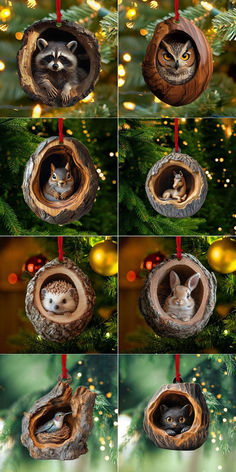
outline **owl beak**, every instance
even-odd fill
[[[175,64],[175,69],[177,70],[179,67],[179,61],[177,60]]]

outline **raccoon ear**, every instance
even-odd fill
[[[37,45],[40,50],[40,51],[44,49],[48,46],[48,42],[44,39],[42,38],[38,38],[37,43]]]
[[[68,49],[70,49],[72,53],[74,53],[77,47],[77,41],[71,41],[66,45]]]

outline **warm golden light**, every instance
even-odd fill
[[[92,92],[82,100],[81,101],[85,103],[90,103],[94,102],[94,92]]]
[[[130,20],[134,19],[136,16],[136,10],[132,8],[133,9],[129,9],[126,14],[126,17]]]
[[[208,11],[211,11],[213,9],[213,5],[210,4],[210,3],[203,1],[201,1],[201,4],[203,7],[204,8]]]
[[[118,74],[120,77],[124,77],[126,75],[126,71],[123,65],[121,63],[118,67]]]
[[[135,109],[136,105],[132,102],[123,102],[123,107],[127,109],[127,110],[131,110],[131,111]]]
[[[101,9],[101,5],[97,2],[93,0],[87,0],[87,5],[88,3],[89,7],[95,11],[99,11]]]
[[[16,31],[15,36],[17,40],[22,40],[23,36],[23,33],[21,32],[17,32]]]
[[[122,87],[125,83],[125,80],[123,78],[119,78],[118,81],[118,87]]]
[[[0,71],[3,71],[5,68],[5,64],[1,59],[0,61]]]
[[[8,8],[2,8],[0,11],[0,17],[2,21],[7,21],[11,16],[11,10]]]
[[[145,36],[149,33],[148,32],[146,29],[140,29],[140,35]]]
[[[130,62],[132,58],[130,54],[129,53],[125,53],[124,55],[123,53],[123,60],[126,62]]]
[[[34,106],[32,113],[32,118],[39,118],[41,116],[41,112],[42,110],[40,105],[38,104]]]
[[[27,7],[31,8],[35,8],[37,4],[36,0],[27,0]]]

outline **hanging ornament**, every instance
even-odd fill
[[[181,238],[177,236],[177,254],[173,255],[168,259],[155,267],[148,275],[141,292],[139,302],[140,310],[147,322],[158,335],[163,336],[181,338],[186,338],[194,335],[200,332],[207,324],[213,311],[216,300],[216,289],[217,285],[214,273],[210,273],[200,262],[199,260],[190,254],[183,254],[180,246],[181,242]]]
[[[236,240],[232,238],[225,237],[218,240],[211,244],[207,252],[207,256],[208,262],[212,269],[216,271],[224,274],[228,274],[236,271]]]
[[[23,265],[22,268],[22,272],[28,272],[32,274],[36,274],[34,273],[36,272],[48,262],[47,258],[43,255],[41,254],[37,254],[39,255],[32,256],[29,258],[27,260]]]
[[[58,236],[59,257],[49,262],[38,270],[28,284],[25,302],[26,315],[28,316],[36,331],[43,339],[56,342],[64,342],[80,334],[92,318],[93,310],[96,299],[94,290],[87,276],[73,261],[66,257],[63,257],[62,245],[62,239]]]
[[[51,20],[42,20],[35,23],[25,30],[23,38],[23,44],[17,55],[18,67],[18,72],[21,86],[24,91],[31,99],[39,101],[49,106],[66,107],[74,105],[80,100],[86,97],[94,88],[100,72],[101,62],[98,43],[94,34],[87,30],[80,24],[65,20],[61,20],[61,1],[57,0],[56,4],[57,12],[57,21]],[[58,50],[61,54],[56,54]]]
[[[93,270],[99,274],[105,276],[112,276],[118,273],[118,268],[117,244],[118,243],[112,241],[111,237],[106,237],[105,240],[95,244],[90,251],[89,258],[89,262]]]
[[[156,252],[151,254],[150,254],[142,261],[141,266],[140,268],[142,269],[151,270],[162,262],[166,259],[165,255],[163,254],[159,251]]]
[[[51,137],[41,143],[28,161],[25,168],[23,184],[23,193],[25,201],[32,211],[40,218],[48,223],[55,224],[66,224],[79,219],[90,211],[93,205],[95,199],[98,186],[98,176],[92,160],[86,147],[74,138],[63,137],[63,119],[58,119],[59,137]]]
[[[200,447],[207,439],[210,421],[210,413],[206,403],[200,384],[196,383],[186,383],[182,380],[178,371],[179,359],[179,355],[176,355],[176,376],[172,384],[163,385],[151,399],[146,408],[144,414],[144,429],[151,440],[157,447],[173,450],[194,450]]]
[[[206,177],[204,172],[196,160],[186,154],[182,154],[178,146],[178,119],[175,119],[175,149],[167,156],[156,162],[147,175],[145,187],[148,198],[153,208],[159,213],[167,217],[182,218],[188,217],[198,212],[205,200],[207,194],[208,188]]]
[[[85,387],[81,386],[77,388],[73,394],[70,385],[72,380],[70,375],[66,374],[58,377],[57,383],[51,391],[40,399],[36,401],[29,411],[24,416],[22,422],[22,429],[21,442],[29,451],[31,458],[45,460],[72,460],[78,458],[81,454],[86,454],[88,450],[86,442],[93,426],[93,410],[96,394]]]
[[[170,105],[176,106],[180,106],[188,104],[194,101],[207,87],[212,75],[213,69],[212,51],[208,42],[202,31],[192,22],[188,19],[179,17],[177,1],[175,3],[176,13],[175,17],[168,19],[157,24],[152,38],[147,49],[143,64],[143,75],[146,82],[151,91],[155,95],[162,101]]]

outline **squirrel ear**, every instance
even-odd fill
[[[200,274],[198,273],[197,273],[193,275],[186,281],[185,286],[187,286],[191,291],[192,292],[197,286],[200,278]]]
[[[51,171],[54,172],[56,168],[54,164],[52,162],[51,164]]]
[[[71,41],[66,45],[68,49],[70,49],[72,53],[74,53],[77,47],[77,41]]]
[[[170,286],[172,290],[178,285],[180,285],[180,281],[179,277],[175,271],[171,271],[170,274]]]
[[[40,51],[44,49],[48,46],[48,42],[44,39],[42,38],[38,38],[37,43],[37,45]]]
[[[70,165],[68,161],[65,166],[65,169],[69,171],[70,169]]]

